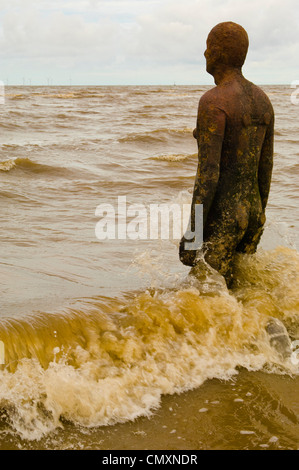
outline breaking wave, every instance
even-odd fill
[[[81,301],[78,308],[68,309],[56,314],[42,313],[20,319],[1,319],[0,336],[5,352],[5,364],[0,372],[0,404],[3,415],[17,434],[26,439],[39,439],[63,424],[64,419],[81,426],[94,427],[132,420],[139,416],[148,416],[159,406],[162,395],[183,392],[198,387],[210,378],[230,379],[241,368],[279,373],[297,374],[299,368],[273,348],[266,330],[267,322],[274,318],[283,324],[291,339],[299,338],[299,307],[298,288],[299,256],[296,250],[280,247],[270,251],[260,251],[255,255],[240,256],[237,265],[237,283],[231,292],[218,279],[202,284],[191,278],[171,289],[150,289],[144,292],[132,292],[120,298],[97,298]]]
[[[21,157],[17,158],[10,159],[0,162],[0,172],[9,172],[15,170],[23,171],[24,173],[41,174],[55,176],[70,176],[73,174],[72,170],[67,168],[55,166],[47,165],[32,161],[31,159],[24,157],[24,158]]]

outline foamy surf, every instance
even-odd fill
[[[240,256],[237,267],[238,281],[231,292],[224,288],[201,292],[193,281],[171,289],[154,289],[144,292],[128,294],[122,299],[91,299],[81,303],[81,307],[55,314],[42,314],[27,318],[2,322],[0,336],[5,346],[5,363],[0,373],[0,403],[13,430],[24,439],[39,439],[63,424],[64,419],[88,428],[129,421],[141,416],[149,416],[160,404],[162,395],[179,393],[199,387],[207,380],[213,378],[228,379],[237,374],[240,367],[251,371],[264,370],[277,373],[298,374],[298,366],[288,358],[283,358],[271,342],[266,327],[271,318],[275,318],[283,324],[292,340],[299,338],[299,316],[298,281],[299,256],[295,250],[280,247],[270,251],[261,251],[253,256]]]
[[[16,159],[11,159],[1,162],[0,163],[0,171],[9,171],[14,168],[15,168],[17,163],[16,164]]]
[[[5,172],[9,172],[13,170],[17,170],[30,175],[42,174],[45,176],[68,177],[76,175],[76,169],[67,168],[60,166],[48,165],[34,161],[29,158],[25,157],[17,157],[0,162],[0,171]]]
[[[183,162],[189,159],[193,159],[197,158],[197,155],[195,154],[189,155],[191,154],[170,154],[168,155],[161,155],[153,157],[151,158],[154,160],[164,161],[171,162]]]
[[[39,167],[39,164],[34,162],[28,158],[25,158],[20,157],[16,158],[10,159],[0,162],[0,171],[9,171],[16,168],[27,169],[31,169],[33,170]]]

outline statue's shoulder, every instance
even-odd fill
[[[214,86],[214,87],[208,90],[201,96],[200,101],[207,102],[210,100],[211,100],[215,99],[219,91],[217,86]]]
[[[199,107],[204,108],[212,106],[219,106],[222,100],[222,94],[220,89],[219,91],[219,87],[215,86],[204,93],[201,97],[199,101]]]
[[[266,92],[259,87],[257,87],[261,96],[262,96],[264,100],[267,104],[269,108],[270,111],[274,113],[273,107],[270,99]]]
[[[264,106],[269,108],[268,109],[268,110],[271,114],[274,113],[273,107],[270,99],[266,92],[259,86],[254,84],[254,83],[247,81],[247,82],[251,87],[256,101],[259,102],[263,102]]]

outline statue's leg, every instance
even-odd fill
[[[233,280],[233,270],[235,257],[237,248],[245,233],[245,230],[240,228],[238,221],[234,218],[232,213],[232,217],[226,217],[226,219],[218,222],[213,221],[213,225],[209,229],[209,234],[205,238],[202,249],[197,255],[197,262],[195,268],[192,269],[192,273],[198,278],[202,278],[203,275],[209,275],[209,271],[205,265],[205,262],[225,278],[228,287],[231,287]]]
[[[260,211],[256,211],[250,218],[248,226],[243,238],[238,245],[236,251],[240,253],[253,254],[256,252],[257,248],[262,236],[264,230],[265,218],[264,213]]]
[[[259,244],[261,237],[263,233],[263,227],[261,227],[257,230],[247,233],[238,246],[236,251],[240,253],[253,254],[256,252],[258,244]]]
[[[229,240],[226,236],[226,239],[211,240],[207,243],[205,243],[204,252],[205,250],[204,257],[205,261],[214,269],[220,273],[225,279],[228,287],[230,287],[232,283],[233,279],[233,267],[235,254],[236,244],[236,240],[230,235]]]

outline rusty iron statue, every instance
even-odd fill
[[[215,26],[208,35],[205,55],[207,72],[213,76],[216,86],[204,94],[199,101],[197,123],[193,133],[198,145],[198,166],[194,188],[190,220],[192,232],[196,233],[195,220],[195,208],[197,204],[203,204],[203,242],[199,250],[186,250],[186,233],[180,244],[180,259],[183,264],[194,267],[191,271],[196,275],[207,266],[211,267],[224,277],[228,287],[232,287],[234,261],[237,253],[254,254],[262,235],[265,222],[265,210],[269,194],[273,163],[274,112],[270,100],[262,90],[244,78],[242,74],[242,67],[246,57],[249,43],[246,31],[238,24],[226,21]]]

